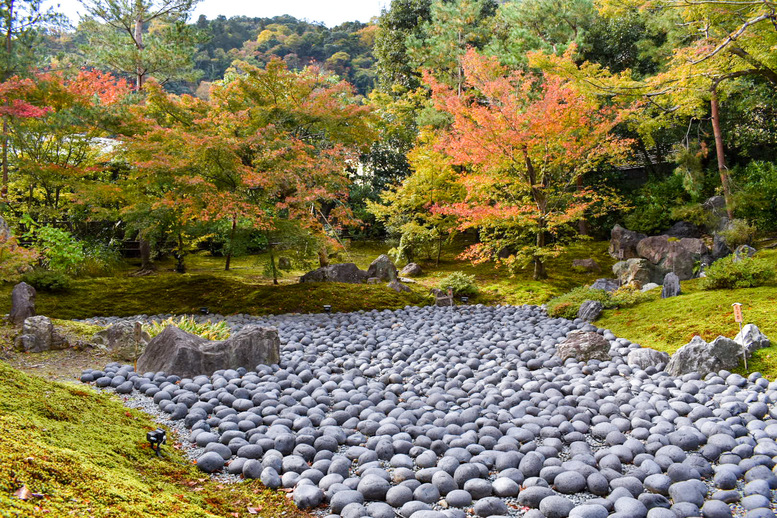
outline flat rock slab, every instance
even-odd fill
[[[572,358],[578,361],[588,361],[593,359],[603,361],[611,360],[609,353],[610,346],[609,341],[602,336],[595,332],[578,331],[569,332],[567,339],[557,345],[557,354],[562,361]]]

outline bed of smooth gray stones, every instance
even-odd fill
[[[161,409],[190,429],[190,442],[205,448],[197,463],[204,472],[227,472],[261,480],[269,488],[294,488],[293,499],[300,508],[316,508],[316,514],[345,518],[460,518],[476,516],[679,518],[684,517],[774,517],[777,449],[777,386],[755,373],[747,378],[726,372],[701,377],[693,374],[677,378],[651,367],[645,370],[626,365],[625,356],[638,345],[584,322],[549,318],[540,307],[469,306],[456,308],[408,307],[402,310],[254,318],[243,314],[225,318],[235,330],[247,324],[276,325],[282,341],[280,365],[221,371],[189,380],[158,373],[134,373],[130,367],[111,363],[104,371],[85,371],[81,381],[151,396]],[[554,354],[556,344],[574,329],[596,330],[611,342],[611,362],[562,362]]]

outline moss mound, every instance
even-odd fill
[[[19,372],[0,361],[0,427],[2,434],[0,445],[0,517],[34,516],[135,517],[206,517],[283,516],[291,518],[308,516],[289,503],[283,494],[266,490],[257,481],[221,486],[200,472],[172,448],[166,447],[166,458],[156,458],[145,440],[146,432],[157,427],[144,413],[123,407],[119,401],[86,387],[48,382]],[[13,495],[26,487],[28,499],[23,500]]]

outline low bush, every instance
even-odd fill
[[[776,274],[774,265],[764,260],[755,258],[742,258],[737,261],[733,255],[714,262],[706,271],[706,276],[700,284],[703,290],[745,288],[761,286],[773,280]]]
[[[630,307],[640,303],[654,298],[656,294],[649,292],[642,292],[637,287],[624,286],[612,293],[597,289],[592,289],[588,286],[580,286],[558,297],[551,299],[546,305],[546,310],[550,316],[571,319],[577,318],[578,311],[583,302],[587,300],[599,301],[605,309]]]
[[[732,250],[741,245],[748,245],[752,243],[756,235],[757,230],[755,226],[742,219],[732,219],[725,230],[720,231],[720,235],[722,236],[726,243]]]
[[[209,340],[226,340],[230,335],[230,329],[228,325],[225,321],[213,322],[209,320],[202,322],[197,322],[193,316],[184,316],[177,318],[171,317],[160,322],[154,322],[148,326],[147,330],[152,337],[156,336],[164,330],[167,326],[173,325],[186,332],[197,335]]]
[[[588,286],[580,286],[573,289],[569,292],[554,298],[547,302],[546,306],[548,314],[553,317],[558,317],[572,319],[576,318],[579,309],[582,303],[587,300],[593,300],[598,301],[605,305],[610,301],[610,296],[606,291],[597,289],[592,289]]]
[[[455,271],[440,280],[437,287],[442,290],[447,292],[449,287],[453,289],[453,294],[459,296],[463,295],[468,296],[476,295],[478,292],[478,288],[475,282],[475,275],[469,275],[459,271]]]
[[[68,275],[61,271],[53,270],[49,270],[42,268],[36,268],[31,271],[26,273],[22,276],[22,280],[39,291],[53,292],[66,291],[72,287],[72,279]]]

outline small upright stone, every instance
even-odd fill
[[[51,350],[66,349],[69,345],[67,341],[54,326],[49,318],[45,316],[33,316],[26,319],[23,324],[22,333],[16,337],[15,344],[16,348],[21,351],[33,353],[37,353]]]
[[[677,296],[681,294],[681,290],[679,277],[675,273],[671,272],[664,277],[664,279],[661,297],[664,298],[668,298]]]
[[[390,282],[397,279],[398,273],[394,264],[388,256],[384,254],[382,254],[372,262],[368,268],[367,273],[367,278],[376,277],[385,282]]]
[[[11,297],[12,304],[9,316],[10,322],[14,325],[21,325],[28,318],[36,315],[35,306],[35,300],[36,292],[35,288],[24,282],[21,282],[14,286]]]
[[[755,324],[746,324],[736,336],[733,340],[741,345],[749,354],[758,349],[769,347],[771,343],[768,337],[763,334]]]
[[[601,302],[592,300],[585,300],[581,305],[578,311],[577,317],[590,322],[594,321],[600,316],[603,309],[603,305]]]

